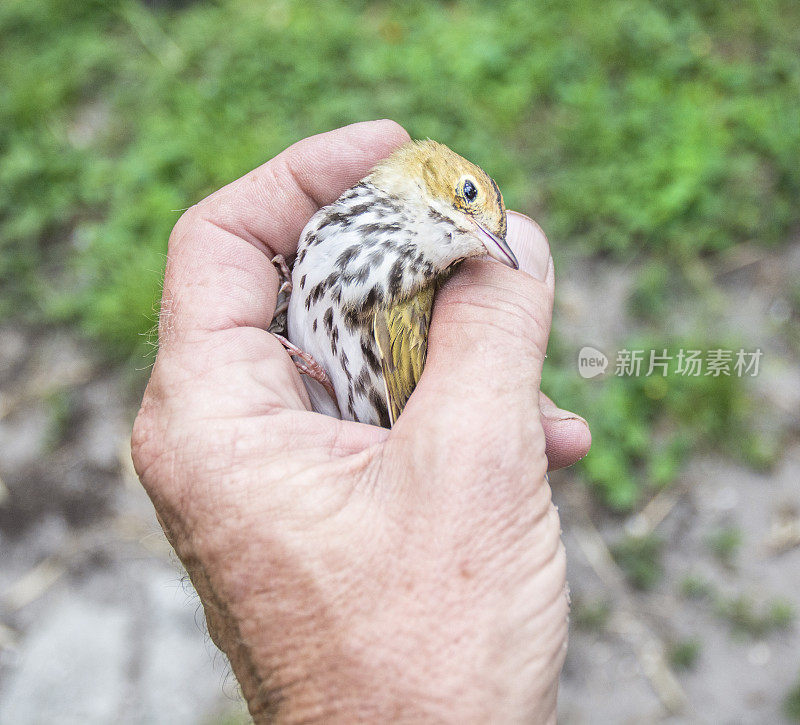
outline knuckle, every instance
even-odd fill
[[[182,213],[175,225],[169,237],[168,244],[168,256],[174,253],[174,252],[189,231],[196,228],[200,221],[199,206],[196,204],[191,207]]]
[[[160,444],[161,438],[157,432],[157,418],[146,397],[135,419],[131,436],[131,453],[134,467],[138,475],[143,481],[152,464],[160,455]]]
[[[160,470],[169,450],[168,432],[169,404],[164,395],[163,365],[157,364],[150,379],[139,410],[134,421],[131,436],[131,454],[135,470],[143,485],[148,489],[158,478]]]
[[[143,487],[152,501],[165,529],[170,527],[164,524],[180,519],[180,513],[185,507],[183,503],[184,493],[183,478],[180,473],[182,456],[179,455],[178,439],[172,428],[170,416],[162,402],[154,402],[147,393],[134,422],[131,438],[131,454],[135,470]]]

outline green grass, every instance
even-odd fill
[[[788,693],[784,700],[784,712],[788,718],[793,722],[800,722],[800,678],[798,678],[798,682]]]
[[[715,590],[711,583],[704,578],[696,574],[688,574],[679,582],[679,590],[681,595],[685,598],[691,600],[706,600],[710,598],[715,594]]]
[[[727,623],[732,634],[738,637],[762,638],[792,628],[796,619],[796,612],[793,603],[781,597],[773,597],[761,603],[756,602],[752,596],[743,593],[730,595],[722,592],[710,582],[694,573],[683,578],[679,585],[680,594],[686,599],[694,602]]]
[[[48,395],[45,402],[49,409],[49,418],[46,436],[48,450],[53,451],[66,439],[75,420],[76,412],[74,395],[71,390],[58,390]]]
[[[651,323],[657,345],[672,344],[658,325],[674,294],[682,293],[681,273],[696,261],[745,241],[767,246],[779,243],[800,223],[800,124],[800,5],[790,0],[722,2],[591,0],[574,2],[428,3],[223,0],[155,11],[136,1],[4,0],[0,10],[0,315],[14,314],[42,323],[73,324],[122,361],[141,356],[157,303],[166,239],[181,210],[308,134],[366,118],[393,117],[417,137],[435,137],[484,166],[498,179],[509,205],[535,216],[549,233],[557,260],[565,250],[647,261],[630,304],[635,315]],[[637,504],[647,486],[668,485],[697,445],[722,445],[740,433],[747,401],[735,381],[714,379],[679,381],[610,380],[592,386],[577,378],[572,361],[558,355],[557,328],[546,381],[561,403],[586,415],[594,427],[595,449],[581,469],[604,502],[623,511]],[[756,463],[767,463],[774,450],[756,438],[741,448]]]
[[[661,579],[664,573],[661,558],[663,540],[655,535],[647,535],[645,536],[627,536],[611,548],[612,555],[629,582],[634,588],[644,591],[652,589]]]
[[[611,614],[611,606],[608,601],[600,599],[590,600],[576,599],[572,604],[570,614],[570,621],[578,628],[585,631],[598,633],[604,630],[607,624]]]
[[[670,663],[674,670],[685,671],[694,669],[701,653],[702,645],[698,639],[694,638],[689,638],[674,642],[669,645],[667,655]]]
[[[739,377],[731,376],[646,375],[646,363],[638,377],[616,376],[612,359],[605,377],[586,382],[576,374],[576,361],[568,357],[555,340],[551,342],[544,377],[544,388],[558,401],[570,401],[589,422],[594,439],[593,450],[582,463],[582,473],[604,503],[614,509],[625,511],[634,507],[646,493],[656,491],[674,480],[690,451],[698,449],[718,448],[737,458],[745,460],[755,444],[752,423],[754,408]],[[692,340],[667,345],[667,354],[675,358],[679,349],[729,348],[735,345]],[[666,344],[653,337],[627,340],[625,346],[631,350],[657,350],[660,355]]]
[[[710,551],[719,562],[728,568],[732,568],[735,562],[735,558],[743,542],[743,535],[741,530],[735,527],[727,526],[715,530],[710,533],[707,538],[706,543]]]
[[[745,595],[729,598],[719,596],[715,604],[715,613],[721,618],[727,621],[733,633],[739,636],[748,636],[754,638],[763,638],[773,633],[789,629],[793,624],[796,616],[794,607],[790,602],[778,598],[770,600],[760,607],[756,605],[754,601]]]

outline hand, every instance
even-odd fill
[[[438,294],[430,333],[428,362],[418,388],[392,431],[313,414],[301,379],[281,345],[266,331],[275,307],[279,279],[269,259],[278,253],[290,256],[305,222],[409,137],[396,123],[380,121],[354,125],[302,141],[186,212],[171,234],[160,322],[158,355],[133,432],[133,460],[169,539],[185,565],[203,603],[211,637],[228,656],[256,721],[544,721],[554,719],[556,688],[566,646],[565,558],[545,470],[574,462],[589,449],[589,432],[583,420],[557,409],[538,391],[552,308],[553,266],[542,230],[522,215],[510,215],[509,239],[528,275],[489,261],[468,261]]]

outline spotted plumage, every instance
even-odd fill
[[[288,337],[292,344],[312,357],[326,371],[335,392],[335,401],[316,380],[305,378],[314,410],[347,419],[387,426],[397,419],[420,376],[425,359],[428,328],[436,285],[460,259],[487,254],[515,267],[517,262],[505,242],[506,220],[502,197],[495,182],[480,169],[440,144],[427,141],[407,143],[379,165],[364,179],[314,215],[302,232],[292,273],[293,287],[288,307]]]

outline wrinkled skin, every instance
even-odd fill
[[[426,370],[403,415],[391,431],[310,413],[305,388],[283,347],[266,331],[275,305],[279,277],[269,260],[276,252],[289,256],[304,224],[319,206],[330,202],[408,137],[395,123],[384,121],[359,124],[307,139],[184,213],[170,238],[157,359],[133,433],[133,461],[169,538],[186,567],[204,605],[212,638],[228,656],[256,722],[327,721],[554,722],[556,689],[566,645],[565,557],[545,471],[577,460],[589,449],[589,432],[581,418],[555,408],[538,390],[550,323],[554,269],[542,231],[523,217],[510,219],[509,240],[520,258],[522,272],[488,261],[470,261],[442,288],[434,311]]]

